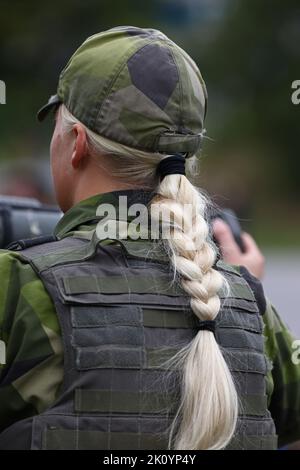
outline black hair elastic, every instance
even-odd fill
[[[210,321],[211,320],[208,320],[204,321],[200,321],[199,326],[198,324],[198,329],[201,330],[206,330],[210,331],[215,334],[215,324],[216,322],[214,320]]]
[[[185,157],[184,157],[180,154],[176,154],[169,157],[167,157],[160,161],[157,167],[157,174],[160,175],[161,179],[162,179],[167,175],[176,174],[180,174],[185,175]]]

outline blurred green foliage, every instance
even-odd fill
[[[0,106],[0,160],[23,156],[47,157],[51,130],[49,124],[38,126],[35,116],[36,111],[55,90],[59,73],[72,53],[87,36],[107,28],[123,24],[161,29],[190,53],[200,67],[207,85],[209,96],[208,114],[206,124],[208,139],[203,152],[200,182],[221,205],[233,207],[242,219],[242,225],[256,234],[259,241],[269,244],[300,245],[299,198],[300,194],[299,125],[300,107],[291,103],[291,83],[300,77],[300,7],[299,0],[194,0],[154,0],[142,2],[135,0],[67,0],[48,2],[8,0],[0,0],[0,79],[5,81],[7,86],[7,104]]]

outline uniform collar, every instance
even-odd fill
[[[81,201],[66,212],[60,220],[55,228],[54,233],[59,239],[65,237],[71,232],[77,229],[82,225],[90,225],[97,222],[102,218],[96,215],[97,208],[101,204],[112,204],[117,210],[119,205],[119,196],[127,196],[127,202],[128,206],[134,203],[139,203],[148,204],[154,195],[152,192],[139,189],[134,189],[130,190],[126,190],[114,191],[95,195],[91,197]]]

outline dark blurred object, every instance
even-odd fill
[[[51,235],[62,214],[56,206],[44,205],[32,198],[26,198],[6,196],[0,196],[0,248],[4,248],[12,242],[20,239],[24,239],[36,237],[44,235]]]
[[[235,240],[241,251],[243,254],[245,251],[245,249],[243,241],[241,236],[242,230],[239,222],[235,213],[235,212],[230,209],[226,208],[225,208],[221,210],[215,210],[211,213],[210,218],[212,220],[218,218],[222,219],[222,220],[228,224],[231,230]],[[214,239],[215,243],[218,244],[216,240]]]

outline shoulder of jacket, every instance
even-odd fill
[[[19,252],[13,251],[6,249],[0,249],[0,271],[7,270],[9,265],[10,266],[16,263],[22,265],[20,264],[24,264],[23,261],[22,257]]]
[[[239,265],[230,265],[221,260],[216,263],[218,267],[225,272],[234,273],[241,277],[246,281],[254,296],[260,313],[263,315],[265,313],[267,304],[265,296],[263,287],[261,281],[254,276],[249,271],[246,267]]]

